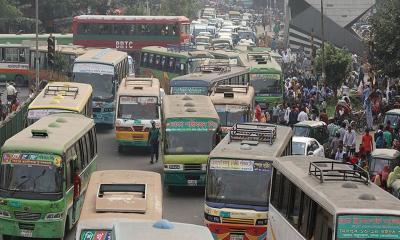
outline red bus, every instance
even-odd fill
[[[175,44],[188,43],[190,38],[189,31],[189,27],[190,23],[188,18],[184,16],[142,16],[98,15],[83,15],[74,17],[73,22],[73,44],[88,47],[102,47],[113,48],[124,51],[130,52],[139,51],[142,47],[149,46],[166,46],[170,44]]]

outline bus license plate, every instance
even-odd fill
[[[243,240],[244,239],[244,235],[230,235],[230,240]]]
[[[187,184],[190,186],[197,186],[197,180],[187,180]]]
[[[31,230],[21,230],[20,235],[20,236],[25,237],[32,237],[33,233],[33,231]]]

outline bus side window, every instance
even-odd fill
[[[291,224],[297,229],[298,229],[299,221],[300,208],[301,200],[301,195],[302,195],[301,191],[298,187],[293,184],[291,184],[291,193],[289,198],[290,202],[289,204],[288,219]]]
[[[80,141],[78,141],[75,145],[76,156],[77,156],[75,167],[80,168],[78,169],[82,169],[81,166],[82,166],[83,156],[82,149],[80,143]]]
[[[94,126],[91,131],[92,131],[92,138],[94,149],[94,153],[97,154],[97,139],[96,130]]]
[[[289,180],[285,177],[283,177],[283,182],[282,187],[283,191],[282,192],[280,195],[279,206],[279,210],[283,216],[285,216],[287,219],[288,208],[289,202],[289,198],[291,187],[290,189],[291,184]]]
[[[282,175],[278,170],[274,168],[273,171],[273,179],[272,184],[273,182],[271,193],[271,203],[275,206],[273,207],[277,208],[279,199],[279,192],[281,183]]]
[[[90,137],[90,132],[89,132],[85,134],[84,138],[85,138],[87,153],[88,158],[87,159],[86,165],[88,164],[93,157],[94,156],[93,151],[91,147],[90,140],[89,141]]]
[[[72,151],[73,147],[72,147],[67,151],[65,159],[66,163],[65,168],[66,166],[66,190],[68,190],[73,184],[72,163],[73,153]]]
[[[94,158],[95,154],[95,149],[93,139],[93,132],[91,129],[88,133],[87,139],[88,137],[87,142],[88,142],[90,146],[89,145],[90,153],[90,160],[92,160]]]
[[[332,239],[332,226],[330,226],[330,223],[333,222],[333,217],[324,209],[320,206],[317,206],[317,208],[315,220],[314,239],[318,239],[325,240]]]
[[[84,136],[80,139],[80,143],[82,147],[82,152],[83,156],[81,164],[83,170],[87,165],[88,161],[88,151],[85,138]]]

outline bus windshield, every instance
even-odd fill
[[[174,95],[186,95],[184,94],[191,95],[208,95],[208,87],[171,87],[171,94]]]
[[[269,191],[265,190],[270,188],[271,170],[271,164],[265,161],[218,159],[211,159],[207,178],[206,195],[206,200],[211,202],[255,206],[268,207],[269,197]]]
[[[221,124],[223,126],[232,126],[236,123],[243,123],[248,121],[247,116],[246,106],[236,105],[215,105],[215,108],[220,118]]]
[[[158,106],[158,97],[145,97],[123,96],[119,97],[118,114],[117,118],[126,119],[159,119]]]
[[[251,74],[250,76],[252,84],[257,95],[270,95],[268,96],[278,95],[282,94],[282,83],[280,79],[280,75],[278,74]]]
[[[170,131],[169,132],[167,128],[166,139],[166,153],[171,154],[209,154],[211,151],[215,141],[215,131]]]
[[[54,199],[54,194],[59,195],[62,191],[62,178],[61,169],[55,166],[52,161],[30,160],[35,158],[40,159],[40,157],[45,155],[56,159],[58,156],[43,154],[3,154],[3,163],[0,168],[0,182],[1,196],[5,193],[10,194],[10,197],[16,197],[34,199]]]
[[[337,221],[336,239],[341,240],[367,240],[390,239],[400,239],[400,216],[382,215],[339,215]]]
[[[81,72],[78,72],[74,73],[74,81],[76,82],[90,84],[93,88],[93,99],[96,100],[106,100],[113,99],[114,97],[114,92],[113,75],[107,74],[89,73]]]
[[[294,126],[293,131],[293,136],[305,137],[309,137],[309,133],[310,131],[308,127]]]

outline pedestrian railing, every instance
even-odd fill
[[[6,140],[10,138],[20,131],[25,128],[26,124],[28,107],[31,102],[34,98],[35,97],[30,97],[32,98],[29,98],[17,108],[17,110],[9,114],[8,115],[5,119],[5,120],[0,122],[0,147],[4,144]]]

